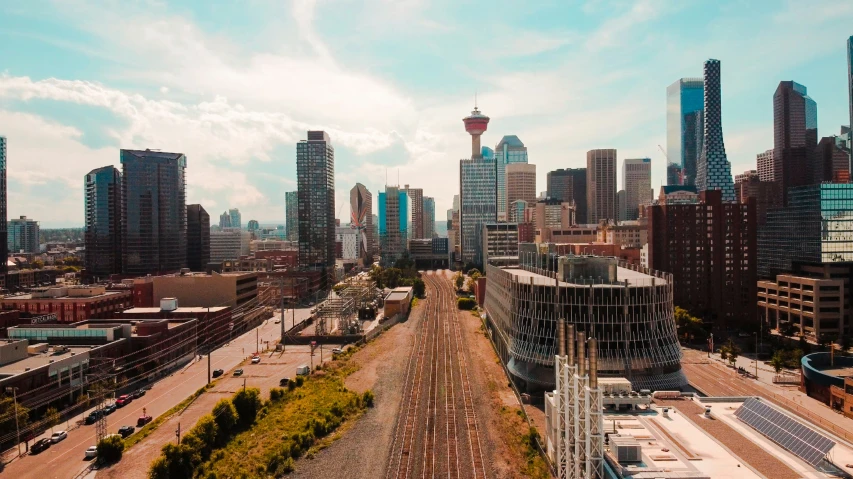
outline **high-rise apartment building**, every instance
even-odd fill
[[[623,161],[622,184],[625,191],[625,216],[624,220],[634,220],[638,218],[641,205],[649,205],[652,201],[651,176],[651,160],[648,158],[640,159],[626,159]]]
[[[757,154],[757,171],[760,181],[765,182],[770,182],[774,181],[773,170],[774,165],[773,162],[773,149],[769,149],[762,153]]]
[[[122,179],[122,272],[127,275],[143,275],[174,271],[186,266],[186,184],[185,180],[186,158],[185,154],[145,150],[124,150],[120,152],[123,170]]]
[[[39,230],[40,232],[39,224],[36,220],[30,219],[25,216],[21,216],[18,218],[9,220],[7,226],[7,231],[8,245],[10,252],[35,253],[39,253]]]
[[[853,231],[853,184],[824,183],[790,188],[788,206],[781,208],[773,209],[768,212],[765,226],[758,233],[758,273],[761,278],[771,279],[780,274],[791,273],[795,263],[828,263],[853,261],[853,239],[850,232]]]
[[[518,200],[522,200],[531,203],[536,201],[536,165],[525,163],[514,163],[506,166],[506,205],[504,211],[506,214],[509,205]]]
[[[350,204],[351,212],[350,223],[351,227],[358,231],[358,257],[372,262],[374,237],[373,236],[373,222],[372,195],[363,184],[357,182],[350,192]]]
[[[772,208],[776,208],[781,206],[780,183],[772,181],[761,181],[759,173],[755,170],[750,170],[736,176],[734,184],[737,201],[746,204],[749,198],[753,198],[756,205],[756,224],[759,228],[765,224],[767,212]]]
[[[435,224],[436,220],[435,215],[435,201],[433,197],[423,197],[423,236],[427,239],[432,239],[435,234]]]
[[[587,166],[586,170],[587,176],[587,223],[596,224],[602,220],[613,221],[617,219],[616,211],[617,191],[616,187],[617,153],[616,149],[596,149],[587,152]]]
[[[813,159],[817,141],[817,109],[816,102],[808,96],[806,87],[793,81],[781,81],[773,97],[774,121],[773,181],[781,182],[782,205],[787,204],[787,197],[789,188],[813,183]]]
[[[229,209],[228,214],[230,218],[231,227],[236,228],[242,228],[241,215],[238,208]]]
[[[403,256],[407,249],[407,241],[409,237],[409,230],[413,227],[412,202],[411,198],[405,190],[395,186],[386,186],[385,191],[378,194],[378,228],[381,259],[382,266],[388,267],[392,265]]]
[[[726,154],[721,119],[721,81],[720,60],[710,59],[704,63],[704,101],[703,124],[704,132],[701,153],[697,162],[696,185],[698,191],[715,190],[722,190],[722,200],[726,202],[735,202],[735,196],[731,172],[731,167]]]
[[[667,172],[674,172],[668,175],[668,184],[694,184],[696,176],[696,166],[701,150],[702,115],[704,104],[704,81],[699,78],[682,78],[670,85],[667,89],[667,156],[670,165],[676,164],[680,168],[672,168],[668,165]],[[678,170],[680,179],[674,174]]]
[[[219,223],[219,227],[222,229],[227,228],[231,228],[232,226],[231,220],[231,216],[228,211],[224,212],[220,215]]]
[[[506,220],[507,206],[513,200],[508,200],[508,187],[507,168],[513,164],[528,164],[528,152],[522,141],[515,135],[505,135],[496,146],[494,151],[497,171],[498,193],[498,217],[502,220]],[[535,189],[535,179],[534,181],[534,191]],[[535,190],[533,196],[535,199]]]
[[[576,220],[578,224],[587,224],[587,172],[586,168],[576,168],[574,169],[560,169],[553,171],[547,173],[547,189],[546,196],[550,198],[557,199],[566,202],[575,202]]]
[[[286,212],[286,226],[285,224],[286,238],[288,241],[295,242],[299,240],[298,209],[298,191],[285,192]]]
[[[412,228],[408,230],[408,239],[420,239],[424,238],[423,197],[423,190],[420,188],[410,188],[409,185],[405,185],[404,190],[410,196],[411,204]]]
[[[756,239],[755,204],[751,199],[747,204],[723,201],[721,190],[701,191],[699,203],[658,204],[646,208],[649,223],[649,266],[673,274],[675,304],[704,319],[713,322],[715,329],[739,328],[755,320],[756,306]]]
[[[121,273],[122,246],[121,235],[122,200],[121,196],[122,186],[121,172],[113,166],[106,166],[91,171],[84,177],[85,187],[85,231],[84,235],[86,251],[85,261],[86,273],[91,277],[97,278]]]
[[[334,173],[334,151],[328,134],[323,131],[308,131],[307,140],[301,140],[297,145],[298,215],[299,267],[326,271],[335,266],[335,196]],[[325,281],[328,275],[323,275]]]
[[[0,255],[2,255],[3,261],[0,261],[0,274],[5,274],[7,271],[8,243],[7,236],[7,184],[6,180],[7,158],[7,141],[6,137],[0,136]]]
[[[187,267],[194,271],[205,271],[211,255],[210,237],[211,233],[210,228],[210,216],[200,204],[187,205]]]

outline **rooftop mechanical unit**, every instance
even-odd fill
[[[612,451],[620,464],[625,463],[638,462],[642,462],[642,451],[641,446],[637,440],[632,436],[611,435],[609,438]]]

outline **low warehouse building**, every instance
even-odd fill
[[[391,318],[398,314],[407,315],[409,311],[413,293],[413,287],[398,287],[391,291],[385,299],[384,304],[384,316],[387,318]]]

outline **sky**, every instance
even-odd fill
[[[328,131],[335,149],[336,210],[347,223],[349,190],[359,181],[376,197],[386,183],[424,188],[424,195],[435,197],[437,220],[442,220],[459,188],[459,160],[470,154],[470,139],[461,120],[472,111],[475,93],[480,110],[492,118],[482,144],[493,147],[505,135],[515,134],[528,146],[530,162],[537,165],[537,191],[544,191],[548,170],[585,166],[588,149],[617,148],[619,159],[652,158],[654,189],[665,182],[666,109],[666,87],[681,77],[700,77],[705,59],[721,60],[723,131],[733,175],[755,167],[755,155],[772,147],[772,96],[780,80],[793,80],[805,85],[818,106],[819,136],[839,134],[840,125],[849,123],[845,42],[853,32],[853,1],[722,0],[718,1],[608,0],[476,1],[454,0],[177,0],[32,0],[0,3],[0,136],[8,137],[8,215],[36,218],[44,228],[84,225],[83,176],[96,167],[119,164],[119,148],[158,149],[187,154],[187,203],[201,203],[215,222],[226,208],[240,208],[244,222],[284,223],[285,193],[296,189],[295,144],[314,128]]]

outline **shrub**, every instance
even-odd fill
[[[224,444],[227,439],[233,431],[238,419],[237,411],[230,399],[222,398],[216,405],[213,410],[213,416],[218,428],[217,441],[220,445]]]
[[[293,391],[295,390],[297,386],[295,381],[289,381],[288,384],[288,391]]]
[[[476,306],[476,300],[469,298],[457,298],[457,305],[458,309],[463,310],[473,310]]]
[[[262,406],[262,402],[260,396],[260,390],[257,388],[248,388],[239,390],[233,397],[232,402],[237,412],[238,422],[244,426],[248,426],[254,422]]]
[[[275,402],[277,402],[283,399],[285,394],[285,389],[281,388],[274,387],[270,389],[270,401]]]
[[[209,414],[200,418],[196,425],[189,431],[188,436],[197,438],[199,442],[199,451],[203,459],[206,459],[218,442],[218,438],[219,432],[217,424],[213,416]]]
[[[295,378],[296,387],[301,387],[304,383],[304,378],[303,376],[299,376]]]
[[[368,407],[372,408],[374,405],[374,395],[372,391],[368,390],[363,393],[362,400],[364,404]]]
[[[113,463],[118,461],[121,459],[124,448],[124,442],[121,437],[113,435],[103,439],[97,444],[97,453],[99,461],[106,463]]]

